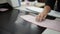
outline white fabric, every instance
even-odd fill
[[[28,10],[30,10],[30,11],[35,13],[38,12],[38,13],[43,11],[45,9],[36,7],[30,6],[25,8]],[[47,14],[52,16],[59,17],[60,19],[60,12],[58,12],[53,10],[52,9],[50,13]]]
[[[46,29],[42,34],[60,34],[60,32],[55,31],[50,29]]]

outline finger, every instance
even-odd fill
[[[44,20],[45,20],[47,15],[45,15],[43,19]]]
[[[39,14],[36,18],[36,21],[39,22],[40,20],[40,16]]]
[[[36,19],[37,23],[39,19],[39,16],[37,16]]]
[[[38,14],[36,17],[36,21],[38,21]]]
[[[43,19],[44,21],[46,18],[46,16],[44,16]]]
[[[41,15],[39,16],[38,17],[38,22],[40,22]]]
[[[40,18],[40,22],[43,21],[43,15],[41,15]]]

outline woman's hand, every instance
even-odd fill
[[[41,21],[45,20],[46,17],[48,13],[46,12],[41,12],[43,13],[38,13],[40,14],[36,16],[36,20],[37,22],[41,22]]]
[[[36,21],[39,21],[37,22],[42,21],[44,20],[51,9],[51,7],[47,5],[44,7],[44,8],[43,12],[39,13],[40,14],[36,16]]]

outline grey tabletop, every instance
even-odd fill
[[[0,34],[39,34],[40,32],[40,31],[37,26],[37,25],[32,24],[30,25],[28,24],[31,24],[19,17],[22,15],[25,15],[25,13],[20,11],[21,10],[12,10],[10,11],[4,12],[0,12]],[[30,28],[31,26],[31,30]],[[26,14],[27,14],[27,13],[26,12]]]

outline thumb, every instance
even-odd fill
[[[45,20],[47,16],[46,14],[43,18],[43,20]]]

